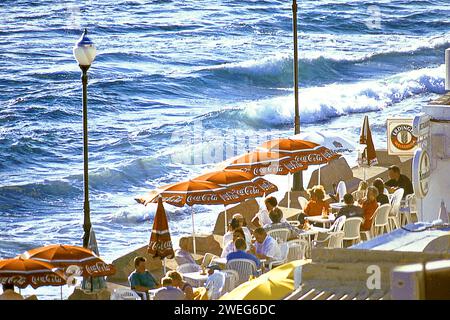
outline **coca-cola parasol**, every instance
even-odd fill
[[[85,277],[94,277],[109,276],[115,274],[116,270],[114,266],[105,262],[92,251],[82,247],[70,245],[55,244],[33,249],[26,252],[19,256],[20,257],[26,259],[30,259],[47,263],[49,263],[57,267],[64,269],[72,265],[79,266],[82,270],[82,275]]]
[[[42,286],[62,286],[66,284],[66,279],[64,273],[52,265],[44,262],[33,260],[19,258],[0,260],[0,284],[12,284],[17,287],[22,289],[30,285],[35,289]]]
[[[365,168],[375,165],[378,163],[376,155],[376,151],[374,145],[370,128],[368,116],[365,116],[361,130],[360,137],[360,144],[362,145],[358,155],[358,163],[363,169],[364,176],[364,180],[366,180],[366,173]]]
[[[166,213],[163,204],[162,199],[163,198],[159,197],[158,204],[154,220],[153,226],[149,243],[148,248],[148,253],[155,257],[159,257],[163,259],[167,257],[170,259],[173,258],[174,254],[172,243],[170,235]]]
[[[255,176],[253,173],[236,170],[223,170],[219,171],[214,171],[199,176],[193,179],[196,181],[209,181],[226,188],[226,192],[221,194],[221,197],[228,201],[241,202],[249,198],[261,197],[277,191],[278,190],[277,186],[265,179],[259,176]],[[226,234],[227,222],[227,211],[225,207],[225,232]]]
[[[299,162],[307,166],[325,164],[331,160],[340,157],[340,155],[329,149],[313,142],[298,139],[288,138],[281,138],[267,141],[261,145],[258,149],[274,153],[278,153],[282,156],[289,156],[290,160],[286,164]]]
[[[281,175],[285,175],[307,169],[307,166],[300,162],[296,162],[290,155],[284,155],[279,153],[260,150],[255,150],[233,159],[226,164],[224,169],[229,170],[239,170],[251,173],[254,175],[260,176],[270,174]]]
[[[161,196],[164,203],[165,202],[178,207],[182,207],[185,205],[191,206],[196,204],[207,205],[215,205],[228,204],[229,202],[219,196],[226,192],[226,188],[220,186],[214,183],[206,181],[199,181],[190,180],[167,185],[154,190],[145,195],[135,199],[136,201],[145,205],[149,203],[156,203]]]

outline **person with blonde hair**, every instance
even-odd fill
[[[308,216],[314,216],[321,215],[324,211],[327,215],[330,211],[330,207],[328,203],[324,201],[325,195],[325,191],[323,186],[321,185],[317,185],[319,186],[314,186],[312,189],[308,190],[309,196],[310,194],[310,199],[307,204],[305,210],[304,208],[304,213]]]
[[[366,181],[362,180],[363,181],[360,181],[358,188],[353,194],[354,199],[357,201],[359,201],[365,197],[366,193],[367,190],[369,185],[368,184]]]
[[[183,276],[179,272],[172,270],[174,271],[168,271],[166,275],[166,277],[168,277],[172,279],[172,285],[175,287],[179,288],[185,294],[186,298],[186,300],[193,300],[194,298],[194,294],[192,286],[190,284],[183,280]]]
[[[378,208],[378,204],[377,200],[378,192],[377,188],[373,186],[369,186],[367,190],[367,195],[363,202],[361,206],[363,210],[364,220],[363,224],[361,226],[361,230],[364,231],[368,231],[371,229],[372,223],[376,209]]]

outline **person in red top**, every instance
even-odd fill
[[[370,186],[369,188],[368,186],[366,197],[363,201],[361,206],[363,209],[364,222],[361,226],[361,230],[363,231],[367,231],[371,229],[372,223],[373,217],[374,219],[374,214],[378,206],[377,198],[378,194],[378,190],[374,186]]]
[[[325,195],[325,191],[323,187],[324,186],[319,185],[318,186],[314,186],[312,189],[308,190],[309,196],[310,194],[310,199],[305,209],[304,208],[304,213],[308,216],[314,216],[321,215],[324,211],[327,215],[330,211],[330,207],[328,203],[324,201]]]

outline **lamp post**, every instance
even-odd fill
[[[294,124],[294,134],[300,134],[300,125],[299,102],[299,94],[298,63],[298,53],[297,20],[297,0],[292,0],[293,24],[293,32],[294,54],[294,98],[295,109]],[[293,174],[293,184],[292,191],[303,191],[303,178],[301,170],[300,172]]]
[[[73,54],[81,69],[82,73],[81,77],[83,90],[82,96],[83,108],[83,144],[84,166],[84,220],[83,227],[84,231],[83,240],[83,247],[87,248],[89,243],[89,238],[91,227],[90,215],[89,194],[88,169],[88,139],[87,116],[87,72],[95,58],[96,53],[96,49],[92,41],[87,36],[87,29],[85,29],[81,37],[73,48]]]

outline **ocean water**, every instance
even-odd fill
[[[293,131],[293,70],[291,1],[260,0],[110,1],[1,0],[0,9],[0,258],[12,257],[34,247],[52,243],[81,244],[83,213],[83,179],[81,92],[80,71],[72,55],[72,48],[86,26],[97,48],[97,56],[89,72],[88,102],[89,110],[90,184],[91,216],[101,254],[108,262],[148,242],[155,206],[144,207],[135,203],[134,197],[161,185],[189,178],[212,168],[227,157],[243,153],[270,138],[290,135]],[[300,0],[298,17],[301,131],[342,136],[357,143],[363,115],[368,114],[377,149],[386,147],[385,120],[389,117],[414,117],[426,102],[444,92],[444,50],[450,46],[450,7],[446,0],[388,0],[382,1]],[[167,207],[171,232],[175,239],[191,231],[190,209]],[[197,232],[210,232],[221,207],[197,207],[196,212]],[[43,288],[36,291],[44,299],[59,298],[59,288]],[[351,165],[355,163],[355,151],[344,154]],[[65,297],[72,290],[64,288]]]

